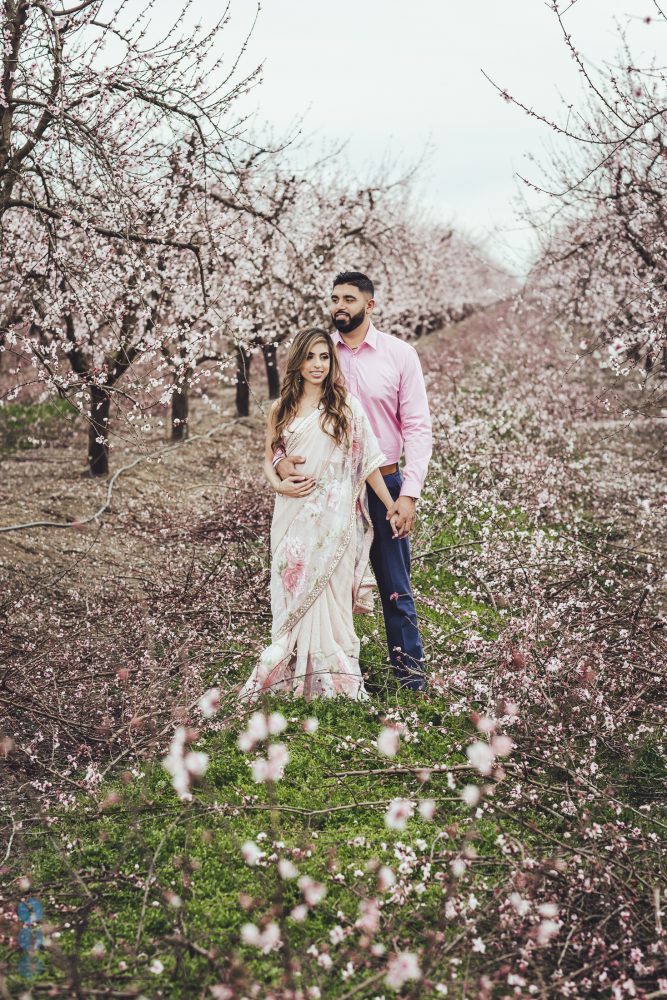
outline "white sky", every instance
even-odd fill
[[[497,258],[516,265],[527,258],[531,235],[515,221],[516,171],[536,173],[525,153],[539,154],[552,133],[501,99],[482,74],[482,69],[517,98],[548,114],[559,116],[562,96],[581,103],[578,74],[563,42],[555,16],[541,0],[262,0],[262,9],[243,64],[246,70],[263,61],[263,84],[254,91],[248,105],[281,134],[301,115],[305,115],[304,132],[348,142],[347,156],[354,171],[363,176],[388,154],[399,167],[415,161],[427,146],[432,150],[424,171],[423,197],[436,214],[478,238],[490,237],[489,247]],[[628,27],[635,57],[667,48],[667,26],[655,20],[646,26],[642,18],[656,13],[651,0],[576,0],[564,17],[577,46],[594,66],[614,58],[618,47],[617,24]],[[225,33],[230,58],[254,18],[255,0],[231,0],[232,21]],[[209,24],[222,8],[215,0],[193,0],[194,17]],[[158,0],[160,15],[177,11],[175,0]]]

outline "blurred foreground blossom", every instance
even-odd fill
[[[408,820],[414,815],[414,802],[403,798],[395,798],[389,805],[384,820],[388,829],[404,830]]]
[[[389,959],[385,981],[386,985],[395,990],[401,989],[406,982],[410,980],[419,980],[422,975],[417,956],[413,953],[408,951],[402,951],[394,955]]]
[[[428,821],[432,820],[434,816],[436,808],[436,803],[434,799],[429,798],[427,799],[420,800],[418,808],[419,813],[422,818]]]
[[[495,755],[491,747],[488,743],[481,741],[476,741],[467,747],[466,751],[466,755],[472,767],[476,769],[481,775],[487,775],[491,773],[495,759]]]
[[[268,731],[270,735],[278,735],[284,731],[287,727],[287,721],[282,713],[275,711],[268,716],[267,723]]]
[[[251,764],[252,775],[255,782],[262,783],[269,781],[273,782],[281,780],[284,775],[284,769],[289,760],[289,754],[285,745],[280,743],[269,745],[266,758],[256,758]]]
[[[536,937],[538,945],[544,946],[550,943],[553,938],[559,934],[560,926],[556,920],[550,919],[545,919],[538,925]]]
[[[379,930],[380,916],[380,910],[378,902],[374,897],[369,899],[362,899],[359,906],[359,916],[354,925],[372,937]]]
[[[385,891],[394,885],[396,881],[396,878],[392,869],[385,865],[380,867],[378,874],[377,883],[379,891]]]
[[[466,805],[470,807],[476,806],[480,800],[481,795],[479,786],[472,784],[467,784],[461,791],[461,798]]]
[[[280,877],[285,880],[296,878],[298,874],[298,869],[291,860],[282,857],[278,862],[277,866]]]
[[[258,711],[253,713],[249,720],[245,731],[240,734],[237,741],[237,746],[244,752],[250,752],[260,742],[266,739],[269,733],[268,721],[264,713]]]
[[[217,686],[205,692],[201,697],[197,703],[200,711],[205,718],[211,718],[218,712],[220,705],[220,690]]]
[[[326,887],[321,883],[317,882],[308,876],[301,876],[297,883],[303,894],[304,900],[308,906],[313,907],[323,900],[326,894]]]
[[[282,945],[279,926],[276,922],[272,921],[262,931],[254,924],[248,922],[244,924],[241,929],[241,935],[242,941],[246,944],[259,949],[265,954],[267,954],[274,950],[278,950]]]
[[[193,730],[189,730],[183,726],[178,726],[174,733],[168,754],[162,759],[163,766],[172,777],[172,784],[180,799],[188,802],[192,797],[190,790],[191,783],[205,774],[208,767],[209,758],[207,753],[195,751],[186,751],[187,743],[199,735]]]
[[[387,757],[395,757],[398,752],[400,740],[398,730],[392,727],[384,727],[378,736],[377,741],[377,748],[380,753]]]
[[[254,841],[247,841],[242,845],[241,852],[244,860],[247,865],[251,867],[255,866],[264,855],[264,853],[257,845]]]

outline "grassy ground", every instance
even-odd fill
[[[326,998],[390,996],[383,979],[388,954],[407,947],[419,953],[424,978],[399,994],[405,997],[446,995],[464,1000],[478,994],[480,971],[499,973],[498,996],[508,993],[503,963],[513,944],[501,938],[493,959],[471,943],[502,925],[498,904],[525,879],[540,899],[558,898],[565,857],[587,865],[590,828],[627,821],[629,848],[623,864],[651,867],[632,831],[664,839],[664,810],[643,814],[641,808],[658,800],[667,774],[664,747],[653,731],[637,738],[631,755],[620,732],[590,748],[585,715],[573,722],[556,707],[544,721],[573,729],[567,752],[597,760],[609,784],[582,804],[583,823],[560,807],[578,801],[567,762],[555,756],[536,759],[529,742],[507,763],[508,785],[525,786],[534,777],[536,793],[513,812],[510,793],[495,812],[463,805],[461,786],[483,781],[467,769],[465,748],[476,735],[470,716],[479,682],[479,707],[487,711],[493,696],[471,653],[470,637],[499,648],[529,604],[524,574],[534,572],[533,544],[554,555],[541,558],[539,584],[555,595],[604,591],[606,568],[594,562],[611,535],[595,506],[574,512],[587,531],[571,543],[569,517],[547,513],[540,522],[522,506],[521,469],[493,498],[481,457],[448,469],[446,453],[430,478],[433,493],[414,541],[413,579],[430,672],[469,673],[466,699],[456,687],[434,689],[427,699],[398,689],[388,669],[380,614],[357,619],[371,699],[367,704],[266,700],[264,707],[283,711],[289,722],[283,737],[291,756],[283,779],[274,786],[255,783],[236,741],[245,720],[226,705],[195,745],[210,755],[210,768],[190,803],[179,802],[160,763],[159,741],[117,763],[101,786],[84,795],[78,782],[87,778],[77,757],[62,786],[76,793],[69,807],[13,814],[7,868],[13,892],[38,898],[45,911],[40,925],[51,944],[37,954],[43,965],[34,980],[20,973],[15,921],[6,916],[0,952],[0,993],[65,996],[205,997],[217,982],[233,983],[234,997],[265,996],[251,989],[252,978],[268,990],[281,979]],[[228,614],[247,624],[243,639],[225,635],[226,658],[209,642],[205,613],[199,653],[209,646],[196,688],[222,681],[226,687],[248,676],[257,650],[267,638],[266,605],[248,596],[264,590],[265,537],[253,521],[240,548],[226,540],[227,521],[214,521],[211,496],[220,507],[220,470],[239,467],[228,449],[232,434],[226,431],[191,454],[189,446],[169,454],[174,467],[141,466],[124,480],[95,550],[84,533],[67,537],[66,560],[55,551],[61,537],[44,535],[38,550],[12,534],[16,552],[34,560],[36,582],[43,563],[53,564],[56,580],[82,569],[72,586],[86,592],[87,572],[105,573],[109,564],[165,574],[164,548],[158,553],[151,523],[166,524],[183,547],[183,567],[192,559],[203,571],[220,559],[233,560],[253,584],[233,595]],[[327,885],[326,895],[302,924],[288,916],[302,898],[297,882],[277,877],[276,858],[292,859],[299,872]],[[448,404],[488,427],[498,404],[485,398],[484,369],[480,369]],[[276,919],[288,948],[265,955],[241,941],[241,926]],[[104,484],[76,481],[64,470],[56,502],[76,504],[76,514],[95,507]],[[435,800],[432,822],[415,812],[404,831],[386,828],[384,817],[389,800]],[[362,899],[381,899],[380,929],[370,944],[354,929]],[[487,442],[500,455],[527,448],[518,417]],[[375,743],[384,721],[402,726],[401,750],[394,761],[380,756]],[[22,430],[11,439],[16,450],[32,419],[63,421],[60,413],[4,409]],[[164,616],[181,606],[190,576],[173,560],[176,599]],[[570,552],[583,540],[596,555],[578,563],[569,582]],[[558,653],[560,639],[546,628],[534,652]],[[254,841],[265,854],[253,868],[243,862],[242,844]],[[376,880],[383,865],[395,871],[396,885],[379,893]],[[256,428],[234,430],[239,448],[254,448]],[[639,735],[649,708],[639,703],[631,720]],[[483,577],[495,547],[502,577]],[[170,653],[156,639],[150,653],[158,663]],[[465,570],[449,555],[463,552],[472,556]],[[601,895],[582,905],[594,919]],[[452,882],[452,865],[463,860],[466,870]],[[35,490],[25,491],[31,503],[47,503]],[[315,733],[302,728],[310,716],[320,723]],[[573,467],[588,453],[584,447],[572,455]],[[171,703],[162,712],[170,727],[174,709]],[[451,511],[441,499],[455,489]],[[559,996],[545,984],[539,996]],[[543,669],[534,684],[549,684]],[[184,506],[182,483],[192,490]],[[561,937],[555,951],[568,951]],[[116,670],[113,658],[101,668]],[[184,680],[174,673],[173,689]]]
[[[296,859],[300,873],[330,884],[327,894],[303,926],[290,921],[290,948],[299,958],[303,983],[320,985],[325,997],[343,996],[349,988],[344,980],[332,981],[304,949],[339,926],[353,926],[361,898],[372,895],[379,865],[395,866],[404,849],[415,872],[409,881],[420,884],[420,865],[434,863],[446,870],[449,861],[439,856],[434,824],[416,815],[410,822],[409,838],[384,826],[386,805],[396,796],[435,799],[437,827],[469,823],[469,811],[448,785],[448,767],[466,765],[463,749],[474,731],[467,719],[449,712],[449,698],[424,699],[398,688],[387,670],[380,614],[357,619],[362,639],[362,667],[378,692],[368,704],[266,700],[265,707],[289,713],[285,739],[291,756],[284,780],[273,788],[253,783],[246,757],[235,745],[240,725],[211,726],[196,746],[210,754],[211,766],[194,802],[185,807],[178,801],[159,762],[146,763],[139,778],[126,785],[116,777],[95,796],[99,802],[110,793],[120,801],[101,812],[91,800],[80,799],[76,810],[62,814],[47,832],[40,823],[28,837],[32,891],[44,904],[46,921],[57,921],[60,928],[37,981],[61,981],[70,954],[84,957],[76,972],[83,983],[99,974],[101,963],[111,972],[124,960],[132,967],[131,975],[116,971],[117,982],[158,995],[189,998],[217,980],[218,969],[241,957],[267,985],[279,977],[284,957],[276,954],[262,956],[240,943],[240,925],[285,904],[296,905],[301,894],[294,882],[281,883],[272,863],[250,868],[241,861],[241,844],[252,839],[269,855],[275,843],[283,843],[282,855]],[[415,570],[414,580],[418,593],[435,594],[450,610],[443,614],[422,601],[417,608],[424,622],[458,634],[471,616],[491,635],[499,620],[494,610],[458,595],[454,576],[447,578],[423,559]],[[397,906],[387,921],[387,939],[409,940],[416,906],[435,928],[442,922],[442,889],[432,881],[424,892]],[[389,766],[374,746],[383,717],[404,723],[408,734],[395,765],[412,773],[378,774]],[[156,945],[176,932],[208,951],[209,955]],[[478,850],[497,862],[496,831],[491,829]],[[452,531],[442,530],[433,537],[434,547],[454,543]],[[313,715],[320,722],[316,733],[306,733],[300,724]],[[416,771],[441,766],[424,786]],[[164,971],[156,976],[147,970],[156,956],[163,960]],[[177,893],[184,905],[174,910],[165,897]],[[105,945],[105,958],[93,958],[95,944]],[[238,671],[241,677],[253,666],[248,659]],[[19,988],[22,978],[11,976],[11,987]]]
[[[54,400],[41,403],[10,403],[0,406],[0,453],[10,454],[18,450],[34,449],[63,438],[70,433],[73,422],[78,414],[76,408],[65,400]]]

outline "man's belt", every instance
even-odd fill
[[[396,473],[398,470],[398,463],[394,463],[389,465],[384,466],[379,469],[380,473],[384,476],[387,476]]]

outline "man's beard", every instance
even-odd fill
[[[332,322],[338,331],[343,334],[347,334],[351,333],[359,327],[364,321],[366,314],[364,308],[360,312],[346,321],[332,317]]]

